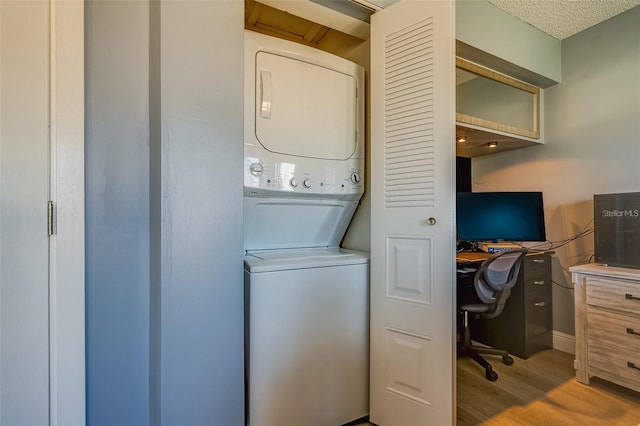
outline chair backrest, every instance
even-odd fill
[[[474,285],[478,296],[482,302],[491,306],[490,310],[482,315],[485,317],[492,318],[500,315],[509,296],[512,288],[516,283],[521,265],[528,250],[526,249],[518,249],[499,252],[493,255],[484,261],[476,273],[474,280]]]

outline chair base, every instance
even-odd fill
[[[502,362],[506,365],[512,365],[514,361],[507,351],[493,348],[476,346],[471,343],[470,332],[467,315],[465,315],[464,328],[462,341],[458,348],[457,353],[458,357],[462,356],[466,356],[472,359],[485,369],[485,376],[490,381],[496,381],[499,375],[494,371],[492,365],[480,354],[493,355],[498,355],[502,357]]]
[[[467,347],[463,346],[458,349],[458,356],[465,356],[472,359],[485,369],[485,376],[490,381],[494,381],[498,379],[498,374],[494,371],[492,366],[481,354],[501,355],[502,361],[505,365],[512,365],[514,362],[513,358],[505,351],[488,348],[479,347],[471,345]]]

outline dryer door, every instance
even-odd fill
[[[277,153],[314,158],[340,160],[348,159],[356,150],[357,106],[356,80],[351,76],[335,70],[292,58],[262,51],[256,54],[255,132],[257,140],[269,151]]]

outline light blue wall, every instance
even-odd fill
[[[87,348],[87,423],[91,425],[240,425],[244,423],[243,338],[242,165],[243,1],[123,1],[89,0],[86,13],[86,130]]]
[[[85,144],[86,188],[86,342],[87,420],[90,425],[142,425],[148,423],[149,383],[148,361],[149,357],[149,182],[148,61],[149,27],[148,4],[143,1],[91,1],[86,2],[85,28],[86,80],[86,137]]]
[[[244,424],[243,376],[244,372],[242,195],[243,183],[243,1],[161,1],[161,76],[161,204],[162,218],[159,230],[162,237],[161,259],[162,263],[160,314],[161,319],[160,402],[162,425],[240,425]]]
[[[559,40],[509,15],[485,0],[456,0],[456,39],[468,46],[488,54],[477,57],[464,54],[466,58],[493,69],[542,87],[547,87],[561,81],[561,44]],[[459,56],[461,49],[458,45]]]
[[[577,234],[581,229],[593,227],[593,194],[600,193],[640,191],[640,169],[637,162],[640,156],[640,70],[640,6],[562,41],[562,83],[545,90],[545,145],[476,158],[473,162],[474,191],[511,190],[543,190],[548,239],[555,241],[564,240]],[[594,251],[593,239],[591,235],[557,249],[554,256],[553,279],[558,285],[553,286],[553,329],[571,336],[574,332],[573,292],[566,287],[571,287],[571,278],[567,269],[571,266],[588,262]]]

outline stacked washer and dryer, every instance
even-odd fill
[[[368,415],[368,254],[342,249],[339,245],[363,193],[364,159],[364,71],[359,65],[317,49],[245,30],[245,95],[244,210],[247,424],[258,426],[319,425],[336,426]]]

